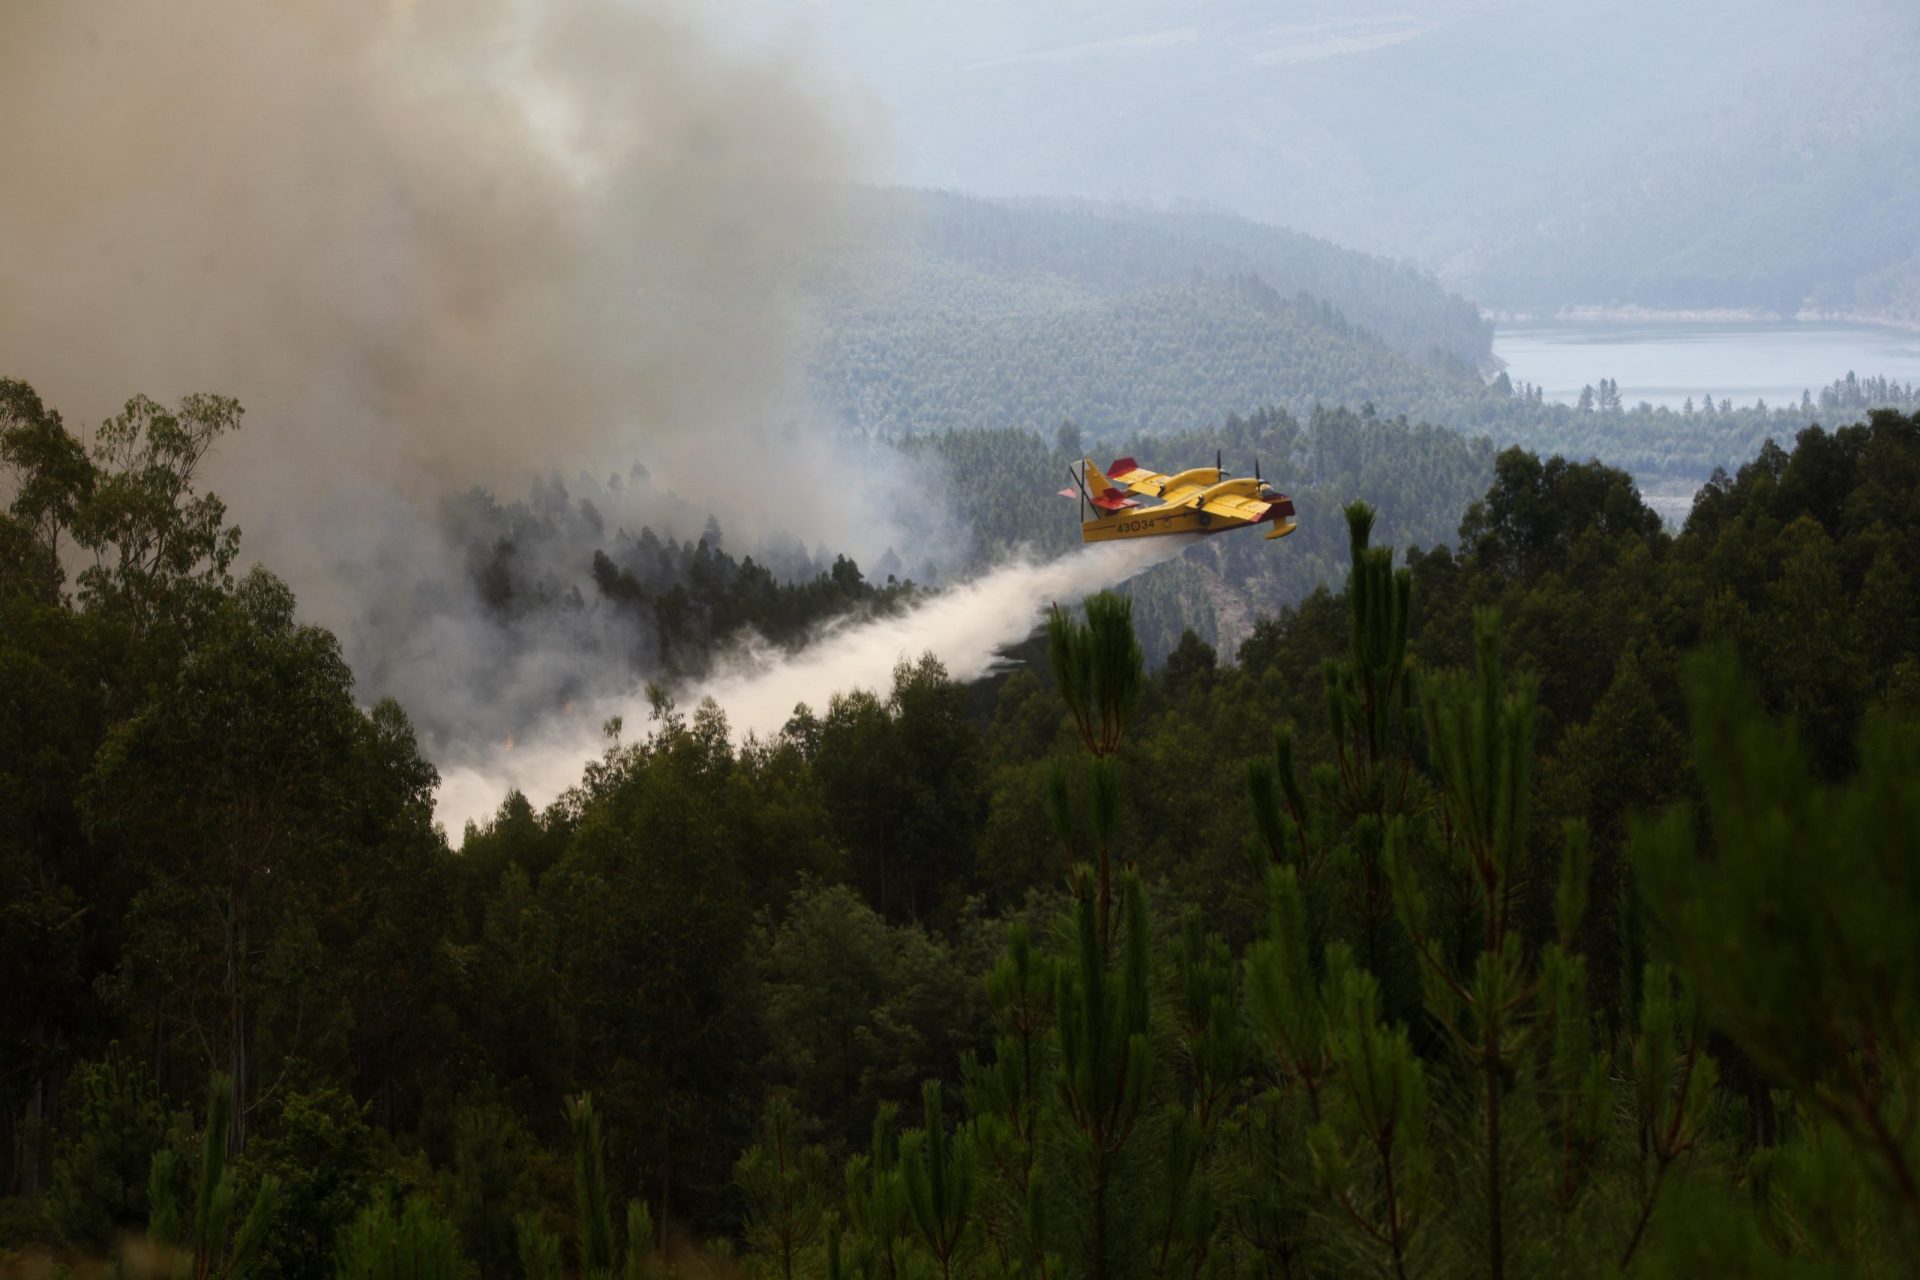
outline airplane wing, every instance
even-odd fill
[[[1113,465],[1109,479],[1115,484],[1124,486],[1134,491],[1157,497],[1161,496],[1168,477],[1136,465],[1131,458],[1123,458]]]
[[[1131,458],[1123,458],[1112,465],[1111,482],[1136,492],[1159,498],[1170,505],[1176,504],[1202,491],[1205,486],[1189,482],[1169,488],[1172,477],[1137,466]]]
[[[1109,483],[1139,493],[1160,498],[1166,506],[1194,506],[1210,514],[1255,523],[1276,514],[1278,518],[1291,518],[1294,514],[1293,502],[1283,495],[1261,498],[1237,494],[1219,494],[1205,499],[1200,496],[1214,485],[1154,472],[1137,466],[1132,458],[1121,458],[1110,467]],[[1216,477],[1221,474],[1216,467],[1210,473]]]
[[[1197,504],[1201,510],[1217,515],[1249,521],[1257,521],[1264,518],[1276,503],[1271,501],[1239,496],[1224,495],[1205,500]]]

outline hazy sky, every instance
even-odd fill
[[[1857,180],[1856,152],[1879,145],[1904,158],[1920,141],[1920,92],[1911,70],[1920,54],[1920,5],[1908,0],[1192,0],[981,0],[977,3],[902,4],[892,0],[736,0],[719,8],[730,30],[805,44],[827,72],[868,95],[886,131],[877,171],[894,181],[996,194],[1054,193],[1209,203],[1365,248],[1412,256],[1471,287],[1487,247],[1565,219],[1569,196],[1665,181],[1698,167],[1719,181],[1776,167],[1810,185]]]

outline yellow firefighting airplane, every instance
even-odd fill
[[[1090,458],[1083,460],[1081,474],[1073,476],[1076,487],[1060,490],[1061,497],[1081,499],[1083,542],[1184,533],[1215,533],[1268,521],[1275,525],[1265,539],[1282,538],[1296,529],[1294,503],[1259,478],[1257,462],[1252,478],[1226,478],[1217,454],[1215,468],[1197,467],[1169,476],[1139,467],[1131,457],[1115,461],[1104,475]],[[1123,489],[1161,499],[1158,505],[1144,507],[1123,493]],[[1097,514],[1085,517],[1089,505]]]

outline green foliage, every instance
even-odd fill
[[[1915,1190],[1920,1158],[1911,1117],[1915,1064],[1904,1048],[1917,993],[1911,918],[1918,890],[1909,853],[1920,816],[1920,735],[1911,724],[1874,717],[1863,732],[1858,776],[1842,785],[1819,785],[1795,730],[1769,722],[1740,683],[1729,654],[1708,652],[1690,664],[1688,688],[1709,844],[1701,849],[1693,815],[1678,810],[1635,831],[1634,866],[1646,883],[1648,905],[1671,938],[1674,952],[1722,1028],[1849,1142],[1883,1200],[1889,1219],[1908,1240],[1920,1231],[1920,1197]]]
[[[930,1080],[923,1086],[922,1101],[926,1125],[903,1134],[899,1144],[899,1165],[906,1201],[919,1241],[936,1262],[943,1277],[951,1276],[972,1227],[975,1161],[964,1133],[951,1136],[946,1132],[941,1084]]]
[[[746,1234],[751,1244],[769,1255],[774,1272],[786,1280],[793,1280],[803,1254],[824,1236],[827,1224],[825,1195],[827,1160],[824,1149],[804,1141],[800,1116],[782,1094],[770,1098],[762,1116],[759,1142],[745,1152],[735,1166],[735,1179],[747,1202]]]
[[[463,1280],[475,1273],[460,1250],[458,1231],[429,1199],[412,1195],[398,1212],[383,1199],[370,1204],[339,1234],[333,1273],[337,1280]]]
[[[898,1276],[900,1259],[911,1224],[904,1174],[899,1165],[897,1106],[883,1103],[876,1116],[867,1151],[849,1158],[844,1174],[847,1235],[842,1235],[840,1218],[833,1216],[828,1227],[829,1257],[838,1257],[843,1274]]]
[[[567,1103],[567,1116],[572,1132],[575,1167],[575,1206],[578,1225],[578,1260],[583,1274],[592,1277],[612,1277],[614,1265],[614,1246],[611,1207],[606,1185],[604,1141],[590,1095],[583,1094]]]
[[[254,1273],[280,1194],[280,1181],[273,1173],[263,1173],[244,1202],[239,1195],[235,1169],[228,1165],[232,1082],[217,1073],[209,1081],[208,1112],[198,1164],[182,1166],[177,1151],[165,1147],[154,1157],[149,1184],[149,1240],[169,1262],[175,1280],[243,1280]]]
[[[968,851],[964,835],[978,820],[984,804],[983,752],[979,732],[968,716],[965,693],[931,654],[895,666],[890,696],[883,700],[862,692],[834,696],[825,715],[803,735],[790,732],[790,737],[809,742],[808,757],[834,828],[850,853],[855,879],[874,906],[890,919],[918,918],[937,909],[953,910]]]
[[[144,1226],[148,1216],[148,1176],[154,1157],[167,1140],[168,1116],[149,1072],[114,1045],[102,1061],[83,1065],[70,1077],[74,1100],[71,1137],[61,1144],[47,1198],[47,1217],[63,1239],[76,1245],[102,1249],[118,1234]]]
[[[59,1190],[124,1221],[144,1204],[164,1262],[219,1275],[311,1273],[371,1196],[363,1242],[433,1240],[427,1266],[557,1278],[572,1268],[629,1276],[745,1266],[789,1275],[1209,1277],[1352,1274],[1696,1274],[1710,1255],[1750,1274],[1896,1273],[1913,1252],[1911,837],[1917,817],[1912,583],[1920,560],[1920,422],[1889,415],[1762,453],[1704,491],[1685,530],[1670,535],[1611,467],[1479,450],[1450,435],[1338,411],[1234,421],[1212,434],[1320,494],[1282,555],[1220,543],[1031,640],[994,701],[911,659],[884,696],[849,695],[770,740],[736,743],[716,706],[679,712],[663,694],[644,737],[617,741],[546,811],[515,795],[454,854],[430,824],[434,777],[397,706],[360,710],[338,647],[264,574],[227,584],[209,556],[69,597],[60,574],[103,473],[41,404],[13,391],[0,426],[20,487],[0,526],[0,1004],[0,1159],[11,1185],[34,1186],[51,1101],[64,1108]],[[119,1036],[170,1082],[222,1062],[200,1157],[166,1141],[157,1090],[117,1060],[67,1075]],[[1204,626],[1166,625],[1182,609],[1292,599],[1223,662]],[[900,445],[910,457],[1003,449],[993,468],[1053,467],[1047,444],[987,433]],[[1394,554],[1376,542],[1441,536],[1473,492],[1460,549]],[[188,484],[147,525],[205,522]]]
[[[337,1234],[356,1218],[371,1195],[377,1169],[373,1135],[358,1104],[338,1087],[328,1087],[313,1091],[288,1094],[271,1129],[249,1142],[241,1167],[243,1186],[273,1178],[280,1188],[254,1270],[259,1277],[297,1277],[323,1280],[329,1274],[327,1260]]]
[[[94,552],[95,563],[79,575],[82,600],[103,611],[123,614],[133,638],[182,611],[196,612],[231,583],[225,574],[238,550],[239,530],[223,526],[225,506],[217,497],[194,491],[195,472],[218,437],[237,428],[242,412],[238,402],[226,397],[190,394],[173,413],[142,395],[129,401],[123,413],[102,423],[92,446],[97,475],[86,503],[74,510],[75,539]]]
[[[1339,811],[1348,816],[1370,815],[1374,821],[1356,824],[1350,852],[1359,860],[1363,961],[1382,973],[1389,963],[1381,929],[1385,896],[1377,836],[1387,815],[1405,810],[1411,776],[1409,746],[1415,686],[1405,658],[1413,578],[1407,569],[1394,570],[1392,550],[1368,546],[1376,512],[1362,501],[1345,508],[1350,540],[1348,595],[1350,614],[1349,656],[1343,663],[1329,658],[1323,664],[1326,713],[1339,767]],[[1293,777],[1286,746],[1276,738],[1275,767],[1282,779]]]
[[[514,1227],[517,1257],[524,1280],[563,1280],[562,1242],[558,1236],[547,1231],[537,1215],[524,1212],[514,1218]]]
[[[767,1081],[791,1087],[834,1138],[854,1142],[869,1131],[884,1099],[900,1097],[914,1082],[949,1069],[956,1049],[978,1040],[983,1015],[974,978],[946,940],[916,924],[890,925],[848,885],[808,886],[795,892],[779,925],[768,924],[756,941],[769,1052],[765,1068]]]
[[[337,799],[348,777],[363,720],[352,700],[352,677],[331,634],[295,622],[293,594],[283,584],[258,568],[210,610],[195,650],[138,714],[119,725],[101,746],[86,790],[87,812],[97,838],[136,857],[148,874],[130,906],[127,946],[109,988],[120,1007],[150,1017],[170,998],[209,1012],[190,1022],[195,1047],[227,1067],[236,1140],[244,1140],[259,1084],[252,1065],[267,1045],[283,1054],[305,1050],[319,1028],[303,1015],[314,984],[320,983],[313,901],[325,882],[327,837],[342,825]]]
[[[633,1200],[627,1204],[624,1261],[622,1272],[623,1280],[646,1280],[655,1273],[654,1258],[657,1242],[654,1226],[649,1208],[643,1201]]]
[[[1052,1027],[1060,978],[1056,959],[1035,948],[1030,928],[1023,922],[1010,926],[1005,945],[984,983],[996,1033],[991,1061],[984,1066],[969,1053],[962,1061],[972,1141],[979,1165],[993,1175],[980,1191],[982,1227],[1009,1261],[1044,1262],[1047,1243],[1044,1177],[1038,1169],[1042,1125],[1050,1097],[1048,1074],[1051,1052],[1048,1033]]]
[[[464,1252],[483,1276],[511,1275],[519,1257],[515,1220],[534,1208],[536,1192],[533,1182],[534,1143],[515,1113],[499,1103],[480,1103],[461,1108],[455,1118],[453,1158],[453,1189],[449,1200],[453,1219],[460,1232]]]
[[[1125,1161],[1137,1128],[1149,1111],[1154,1062],[1149,1039],[1149,937],[1144,893],[1137,870],[1127,869],[1122,880],[1119,928],[1110,927],[1100,912],[1090,876],[1083,872],[1076,882],[1069,959],[1060,969],[1057,1002],[1058,1058],[1055,1087],[1074,1158],[1072,1169],[1090,1199],[1079,1264],[1096,1273],[1105,1273],[1136,1247],[1130,1238],[1139,1225],[1128,1211]]]
[[[1132,625],[1132,604],[1128,596],[1102,591],[1084,601],[1085,624],[1078,623],[1056,607],[1047,618],[1050,667],[1087,750],[1098,758],[1116,751],[1138,703],[1144,676],[1144,659]]]
[[[1297,875],[1289,868],[1273,868],[1266,873],[1271,910],[1267,935],[1246,948],[1244,989],[1247,1018],[1254,1040],[1286,1080],[1315,1100],[1331,1069],[1327,1038],[1329,1017],[1310,950],[1304,900]]]
[[[1534,697],[1528,681],[1511,691],[1502,687],[1498,615],[1484,611],[1475,618],[1475,674],[1444,673],[1431,678],[1422,689],[1421,707],[1428,747],[1439,782],[1450,852],[1456,853],[1475,884],[1487,951],[1493,950],[1511,925],[1520,858],[1526,847],[1530,824]],[[1423,933],[1418,900],[1409,889],[1406,905],[1411,933]]]
[[[66,430],[59,414],[47,408],[28,384],[11,379],[0,379],[0,458],[12,474],[16,488],[8,508],[7,577],[27,594],[48,603],[56,601],[65,574],[60,555],[60,538],[69,534],[79,509],[89,498],[99,478],[84,446]]]
[[[1328,954],[1326,1052],[1331,1071],[1319,1122],[1307,1134],[1316,1174],[1331,1197],[1389,1261],[1395,1276],[1402,1276],[1436,1188],[1434,1157],[1428,1146],[1428,1092],[1423,1065],[1413,1054],[1405,1028],[1386,1029],[1379,1021],[1378,986],[1370,974],[1354,969],[1344,949],[1334,948]]]

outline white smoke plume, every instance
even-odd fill
[[[932,653],[956,680],[972,680],[993,672],[1004,650],[1029,635],[1048,605],[1070,605],[1092,592],[1119,584],[1182,553],[1196,535],[1094,544],[1046,563],[1018,559],[925,599],[902,613],[826,631],[796,655],[773,658],[749,651],[698,688],[674,691],[683,708],[710,696],[725,713],[734,736],[777,734],[801,702],[821,712],[834,694],[863,689],[883,691],[897,663]],[[499,744],[488,759],[446,771],[436,813],[456,841],[466,822],[489,818],[509,789],[516,788],[542,806],[579,781],[584,764],[602,751],[601,724],[617,715],[629,726],[643,725],[649,709],[643,698],[629,697],[579,709],[570,729],[555,723],[533,740]]]

